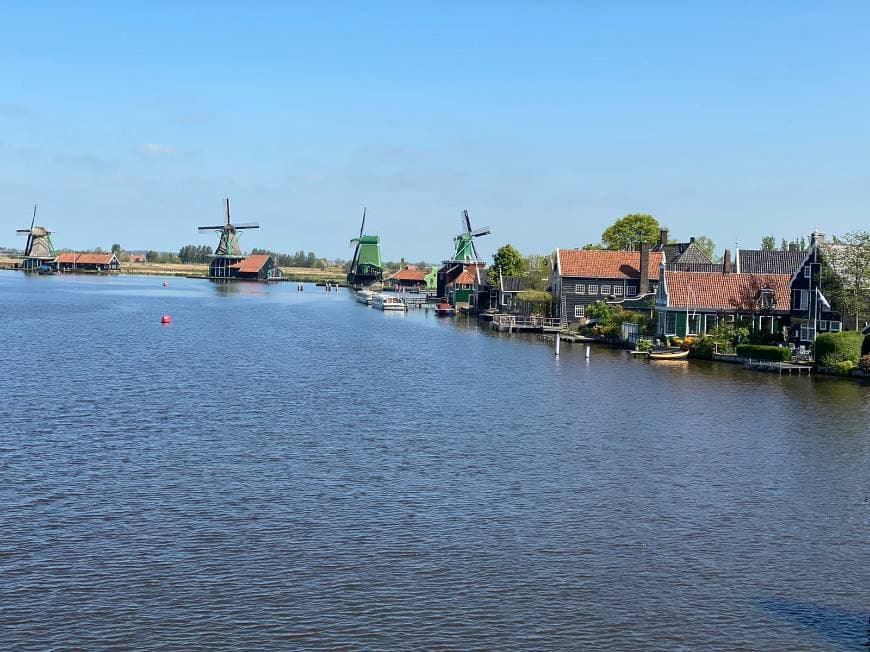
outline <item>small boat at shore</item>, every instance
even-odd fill
[[[660,350],[658,351],[654,350],[649,352],[648,356],[650,360],[684,360],[688,358],[689,352],[690,351],[677,349],[678,350]]]
[[[435,308],[435,312],[436,316],[455,316],[455,308],[451,304],[447,303],[438,303]]]
[[[385,311],[407,311],[407,306],[401,299],[396,296],[379,293],[372,296],[372,305],[376,308]]]
[[[355,297],[358,302],[368,305],[372,304],[375,293],[369,290],[362,289],[356,292]]]

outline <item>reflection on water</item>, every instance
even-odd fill
[[[448,320],[424,310],[387,314],[312,285],[216,284],[201,280],[127,277],[31,279],[0,271],[0,506],[0,630],[7,649],[368,648],[469,649],[850,649],[860,638],[870,582],[867,560],[870,387],[856,383],[749,373],[738,366],[637,361],[617,350],[563,343],[560,358],[540,336],[496,333],[464,315]],[[172,326],[158,323],[169,312]]]

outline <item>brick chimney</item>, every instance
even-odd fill
[[[658,245],[660,246],[668,244],[669,236],[669,230],[666,228],[660,228]]]
[[[639,270],[640,274],[639,283],[639,295],[643,295],[649,292],[649,254],[650,248],[648,243],[642,241],[640,248],[640,259]],[[667,235],[667,230],[661,230],[665,233],[665,239]]]
[[[723,261],[723,274],[728,274],[732,272],[732,267],[731,254],[730,249],[726,248],[724,252]]]

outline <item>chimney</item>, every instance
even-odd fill
[[[690,236],[690,243],[695,243],[696,239],[693,235],[691,238]]]
[[[639,283],[639,295],[641,296],[648,293],[649,289],[649,252],[650,248],[648,243],[642,241],[640,248],[640,259],[639,270],[640,274]],[[666,239],[667,234],[667,230],[663,230]]]
[[[820,244],[820,245],[825,243],[825,234],[816,230],[811,234],[810,239],[810,247],[814,244]]]
[[[732,272],[731,264],[732,266],[731,259],[731,254],[730,249],[726,248],[724,252],[723,261],[723,274],[728,274]]]
[[[660,246],[668,244],[669,236],[669,230],[666,228],[660,228],[659,239],[658,245]]]

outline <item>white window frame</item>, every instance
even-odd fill
[[[701,324],[701,315],[697,313],[690,313],[687,317],[686,323],[687,335],[690,336],[697,336],[700,334]],[[696,320],[696,327],[693,332],[691,324],[693,319]]]
[[[668,336],[675,336],[677,327],[677,314],[674,312],[668,312],[665,314],[664,327],[664,334]],[[668,328],[668,323],[671,318],[673,318],[673,328],[671,329]]]
[[[760,315],[758,325],[759,332],[773,333],[774,317],[769,315]],[[765,326],[765,321],[769,319],[770,320],[769,324],[767,330]]]
[[[730,314],[726,315],[726,322],[730,324],[734,324],[735,322],[735,315],[733,314]]]
[[[623,296],[623,286],[621,285],[614,285],[613,288],[613,294],[616,296]]]
[[[718,327],[718,316],[714,314],[705,314],[704,317],[704,323],[705,333],[708,333],[712,330]],[[712,327],[711,324],[711,319],[712,321]]]
[[[578,295],[580,295],[585,294],[586,290],[586,285],[584,284],[575,284],[574,293]]]
[[[800,328],[800,341],[815,341],[815,332],[812,326],[804,324]]]
[[[819,320],[818,325],[818,330],[821,331],[827,331],[828,329],[828,320]]]
[[[798,310],[805,311],[809,309],[809,290],[799,290],[800,293],[799,298],[799,305]]]
[[[599,286],[595,284],[591,284],[587,286],[587,293],[590,295],[597,295],[599,292]]]
[[[831,320],[829,323],[829,332],[842,332],[842,322],[840,321]]]
[[[803,272],[803,277],[806,278],[811,278],[812,274],[812,270],[810,266],[808,265],[804,267]]]
[[[574,318],[585,318],[585,305],[579,304],[574,306]]]
[[[602,284],[600,287],[600,294],[604,295],[605,296],[609,296],[611,292],[612,288],[612,286],[608,284]]]
[[[629,297],[636,296],[638,290],[637,286],[630,284],[626,286],[626,291],[625,296]]]

